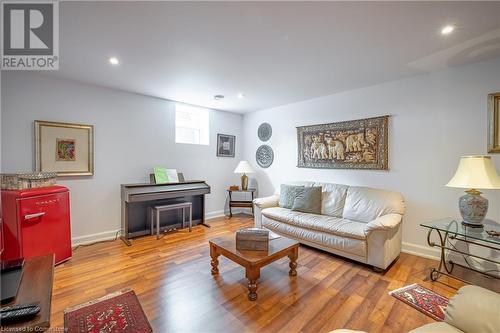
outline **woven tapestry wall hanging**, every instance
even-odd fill
[[[298,167],[307,168],[346,169],[357,169],[388,170],[388,116],[370,118],[318,125],[297,127],[298,153]]]

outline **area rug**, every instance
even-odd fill
[[[64,314],[64,322],[65,332],[70,333],[113,333],[117,332],[124,333],[151,333],[152,329],[134,291],[129,289],[106,295],[98,299],[70,308],[65,309]]]
[[[415,283],[389,292],[390,295],[403,302],[411,306],[436,320],[440,321],[444,321],[444,312],[448,304],[448,299],[426,288]]]

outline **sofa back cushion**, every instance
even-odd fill
[[[292,210],[306,213],[315,214],[321,214],[321,207],[322,199],[321,201],[322,193],[322,187],[304,187],[298,194],[295,198],[293,203]]]
[[[329,183],[315,183],[314,186],[322,186],[322,193],[321,214],[323,215],[335,217],[342,218],[345,201],[347,193],[349,186],[345,185]]]
[[[403,196],[399,193],[385,190],[366,187],[360,187],[352,186],[348,188],[343,213],[343,218],[344,218],[367,223],[375,219],[380,216],[392,213],[403,215],[405,210],[405,205]]]
[[[293,205],[294,201],[297,196],[305,187],[303,186],[290,185],[286,184],[281,184],[280,189],[280,191],[279,206],[283,208],[291,209]]]

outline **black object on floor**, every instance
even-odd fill
[[[30,318],[40,312],[40,306],[36,303],[32,303],[30,304],[23,304],[12,306],[5,307],[0,309],[0,322],[4,323],[8,322],[19,321]]]
[[[15,267],[11,266],[6,270],[1,272],[0,276],[1,292],[1,303],[7,302],[15,298],[17,294],[20,283],[23,273],[23,267],[18,267],[20,266]]]

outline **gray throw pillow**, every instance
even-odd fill
[[[309,187],[303,189],[295,198],[294,202],[292,206],[292,210],[306,213],[317,214],[321,214],[322,200],[322,187]]]
[[[280,189],[280,191],[279,206],[283,208],[291,209],[293,205],[295,198],[305,187],[306,186],[300,186],[281,184]]]

